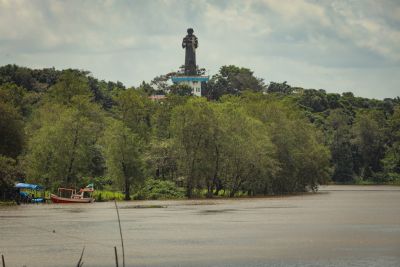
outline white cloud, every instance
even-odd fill
[[[32,67],[80,68],[92,71],[95,76],[101,79],[119,80],[130,86],[178,68],[183,62],[184,50],[179,46],[187,27],[193,27],[199,39],[198,64],[214,73],[224,64],[235,64],[251,68],[256,74],[269,80],[289,81],[296,85],[340,91],[344,88],[351,88],[362,95],[378,97],[383,92],[374,90],[378,81],[387,86],[384,97],[399,95],[396,71],[400,72],[400,9],[399,2],[388,0],[378,3],[372,0],[323,2],[311,0],[200,1],[177,0],[165,1],[122,1],[106,0],[102,1],[14,0],[0,0],[0,64],[15,63]],[[366,77],[364,82],[360,77]]]

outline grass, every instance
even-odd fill
[[[97,202],[100,202],[114,200],[123,200],[124,198],[124,194],[120,192],[117,192],[105,190],[96,190],[93,194],[93,199],[94,197]]]
[[[16,202],[14,201],[0,201],[0,206],[12,206],[16,205]]]

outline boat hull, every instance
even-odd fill
[[[77,199],[69,198],[65,198],[57,196],[58,195],[51,194],[51,196],[50,197],[53,203],[90,203],[94,202],[94,199],[92,198],[83,198]]]

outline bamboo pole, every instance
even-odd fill
[[[82,260],[85,248],[86,247],[83,247],[80,258],[77,264],[77,267],[82,267],[83,263]]]
[[[117,248],[118,247],[114,246],[115,257],[116,267],[118,267],[118,261]]]
[[[122,250],[122,257],[123,259],[122,266],[125,267],[125,260],[124,247],[122,231],[120,219],[119,212],[116,200],[114,198],[114,201],[117,213],[118,220],[120,233],[121,242]]]

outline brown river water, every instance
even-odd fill
[[[125,246],[126,266],[315,266],[400,266],[400,187],[388,186],[323,186],[318,193],[285,197],[220,200],[137,201],[118,203]],[[75,266],[84,246],[83,267],[115,266],[114,245],[118,247],[121,267],[122,259],[118,224],[114,202],[88,204],[57,204],[23,205],[16,207],[0,207],[0,254],[4,254],[7,267],[20,266],[34,267],[63,266]]]

